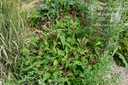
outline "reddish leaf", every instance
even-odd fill
[[[58,54],[58,49],[56,47],[56,51]]]
[[[102,55],[103,51],[104,50],[100,49],[100,57]]]
[[[38,56],[40,56],[40,53],[38,53]]]
[[[38,50],[38,56],[40,56],[40,47]]]
[[[69,71],[68,72],[67,71],[65,75],[66,77],[71,73]]]
[[[87,48],[86,47],[86,42],[83,46],[83,49]]]
[[[76,51],[76,55],[78,55],[78,51]]]
[[[68,14],[69,15],[72,13],[69,11]]]
[[[85,23],[86,19],[85,17],[81,23],[81,25],[84,25]]]
[[[77,10],[77,6],[76,9],[74,12],[74,23],[76,20]]]
[[[87,53],[86,51],[86,57],[88,58],[89,55],[91,51],[90,49]]]
[[[98,32],[98,37],[102,36],[101,35],[101,32]]]
[[[48,22],[48,16],[46,16],[46,22]]]
[[[98,58],[95,58],[96,63],[98,60]]]
[[[32,50],[32,46],[30,44],[29,49]]]
[[[74,27],[72,27],[72,30],[74,30]]]
[[[70,51],[70,53],[68,54],[68,58],[69,60],[72,55],[72,51]]]
[[[37,32],[33,29],[33,30],[30,31],[33,33]]]
[[[119,46],[124,47],[126,45],[124,43],[120,43]]]
[[[81,55],[80,59],[81,61],[83,57]]]
[[[90,34],[90,38],[92,41],[93,37],[92,34]]]
[[[60,69],[61,65],[60,67],[60,63],[58,66],[58,69]]]
[[[44,44],[45,40],[43,36],[42,39],[42,44]]]
[[[58,32],[56,32],[56,35],[54,37],[56,40],[58,36]]]
[[[86,0],[83,1],[86,2]]]
[[[40,38],[40,34],[38,34],[38,38]]]
[[[50,54],[50,51],[47,51],[47,54]]]
[[[43,31],[44,26],[42,25],[40,25],[40,27]]]
[[[38,68],[37,64],[36,66],[35,64],[35,68]]]
[[[48,62],[51,62],[52,60],[52,58],[50,58]]]
[[[93,60],[91,59],[89,59],[89,63],[93,64]]]
[[[87,63],[86,68],[87,70],[89,65]]]
[[[45,68],[41,68],[42,71],[45,71],[47,69]]]
[[[60,62],[59,58],[58,60],[58,64]]]
[[[63,19],[65,15],[63,14],[65,13],[62,13],[62,17]]]

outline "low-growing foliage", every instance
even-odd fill
[[[80,29],[80,23],[75,22],[74,24],[73,19],[73,18],[69,16],[65,16],[64,18],[59,20],[59,21],[56,20],[55,24],[54,24],[48,28],[44,26],[44,34],[41,33],[33,34],[30,36],[32,40],[33,41],[28,44],[30,45],[26,45],[26,48],[22,49],[22,51],[23,59],[20,71],[21,75],[24,76],[22,81],[20,82],[26,82],[30,83],[31,82],[41,84],[63,84],[74,85],[85,84],[83,85],[90,84],[99,84],[106,83],[105,78],[103,80],[102,78],[105,73],[104,69],[101,69],[106,67],[100,65],[107,63],[111,58],[107,55],[108,60],[106,59],[105,54],[106,53],[104,48],[106,44],[95,34],[95,38],[93,38],[93,35],[88,34],[93,32],[87,32],[85,36],[80,37],[81,34],[78,33]],[[82,29],[87,29],[86,27]],[[74,29],[72,29],[73,27],[74,25]]]
[[[20,84],[27,85],[86,85],[107,85],[116,82],[116,76],[108,78],[107,73],[111,74],[110,71],[110,67],[112,64],[112,56],[117,53],[124,62],[127,66],[126,58],[121,55],[127,50],[127,30],[121,28],[125,28],[123,25],[123,21],[127,22],[127,12],[123,11],[124,16],[120,15],[121,11],[122,1],[116,0],[105,0],[101,2],[100,0],[42,0],[42,7],[37,8],[36,13],[34,8],[30,9],[27,13],[26,10],[20,10],[20,1],[14,0],[10,1],[6,0],[2,0],[0,3],[0,35],[0,55],[2,55],[0,62],[1,67],[5,67],[6,68],[1,70],[1,77],[4,73],[6,77],[3,84],[8,85],[22,85]],[[23,28],[27,28],[28,22],[31,27],[35,27],[35,29],[30,29],[29,34],[22,30]],[[119,42],[121,46],[123,42],[124,47],[119,47]],[[26,0],[26,4],[28,2],[33,0]],[[24,43],[21,42],[24,36]],[[26,35],[29,35],[26,41]],[[119,37],[121,37],[120,41],[118,42]],[[111,6],[114,8],[110,10]],[[25,47],[21,49],[22,45]],[[29,20],[25,19],[29,18]],[[119,53],[116,52],[118,50]],[[117,10],[113,9],[116,8]]]
[[[109,35],[109,32],[110,28],[104,27],[96,26],[92,26],[90,25],[97,24],[101,24],[101,22],[95,19],[98,19],[98,14],[95,14],[97,9],[93,9],[89,10],[88,9],[93,7],[88,5],[93,4],[100,4],[96,1],[89,2],[85,2],[82,0],[58,0],[58,2],[57,2],[53,0],[48,0],[50,1],[46,1],[46,4],[37,10],[40,15],[40,17],[32,18],[30,19],[34,20],[32,27],[38,24],[38,29],[34,29],[33,31],[34,33],[30,36],[31,42],[30,42],[24,46],[26,47],[20,51],[22,51],[22,58],[20,70],[21,79],[18,83],[27,84],[34,84],[45,85],[49,84],[70,85],[87,85],[92,84],[90,85],[103,84],[108,84],[112,83],[111,79],[107,78],[105,75],[109,69],[111,62],[112,56],[111,58],[110,51],[111,51],[113,47],[110,47],[109,40],[112,36],[113,35]],[[106,23],[108,23],[107,20]]]

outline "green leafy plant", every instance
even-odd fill
[[[88,5],[84,2],[82,0],[78,1],[71,0],[68,4],[66,0],[62,1],[58,0],[58,2],[54,2],[54,0],[49,0],[51,1],[46,2],[46,6],[39,8],[38,11],[40,15],[41,18],[36,18],[37,22],[33,24],[37,25],[38,24],[40,29],[34,29],[35,33],[30,36],[31,42],[27,44],[26,44],[25,48],[21,50],[23,55],[21,63],[20,70],[21,79],[20,79],[19,83],[26,84],[34,84],[45,85],[50,84],[75,85],[79,85],[83,84],[84,85],[91,84],[95,85],[96,84],[109,84],[113,82],[108,78],[103,75],[106,74],[109,69],[109,65],[111,65],[111,61],[112,57],[111,58],[110,52],[111,48],[110,47],[108,51],[108,40],[111,36],[108,37],[108,30],[111,30],[109,29],[104,29],[97,26],[89,26],[95,23],[101,23],[95,19],[99,17],[96,13],[95,15],[96,9],[91,9],[95,12],[91,15],[92,11],[89,11],[87,6],[90,4],[88,2]],[[55,13],[49,13],[53,10],[57,10],[56,11]],[[55,9],[58,7],[64,7],[62,8]],[[68,8],[63,8],[66,7]],[[93,16],[93,21],[92,19]]]
[[[74,19],[69,16],[65,16],[64,18],[57,21],[50,28],[51,31],[48,32],[49,28],[45,27],[44,30],[44,35],[42,34],[34,34],[31,36],[32,42],[23,49],[22,50],[23,59],[21,67],[20,72],[23,78],[20,82],[24,83],[43,84],[67,84],[69,85],[74,84],[78,85],[79,84],[85,84],[83,85],[90,84],[99,84],[106,83],[105,78],[103,80],[102,78],[105,72],[101,70],[106,70],[100,66],[104,63],[109,61],[102,61],[105,59],[103,49],[104,45],[100,39],[92,38],[93,37],[87,34],[86,35],[86,36],[79,37],[78,29],[79,31],[80,29],[80,23],[75,22],[74,24],[73,20]],[[72,26],[77,29],[72,30]],[[100,78],[96,77],[99,76]]]
[[[80,17],[82,13],[83,16],[85,16],[86,12],[85,14],[85,10],[87,10],[86,3],[83,2],[83,0],[58,0],[56,1],[52,0],[48,0],[50,1],[46,1],[46,2],[43,6],[38,8],[37,11],[39,13],[40,17],[36,18],[38,17],[31,17],[30,20],[33,24],[31,25],[35,27],[35,25],[39,24],[38,25],[40,29],[42,27],[41,24],[48,24],[48,21],[51,21],[51,24],[54,23],[54,20],[57,19],[59,20],[60,19],[66,15],[73,14],[74,16],[74,21],[76,17],[76,16],[80,18],[83,18],[83,22],[82,23],[86,22],[85,21],[85,18],[84,17]],[[80,2],[82,3],[79,3]]]
[[[12,1],[2,0],[0,3],[0,34],[0,54],[2,57],[0,64],[2,68],[1,73],[2,75],[8,73],[8,75],[3,75],[6,76],[6,81],[3,81],[3,84],[11,84],[15,85],[19,84],[40,85],[58,84],[61,85],[93,85],[102,84],[100,85],[112,84],[116,78],[112,79],[107,77],[108,76],[104,76],[109,73],[112,61],[112,57],[115,53],[118,54],[127,67],[127,63],[125,59],[122,55],[127,48],[118,48],[121,50],[120,53],[117,53],[118,46],[117,46],[120,34],[123,31],[119,29],[124,22],[119,21],[120,17],[116,21],[114,16],[104,15],[104,14],[108,12],[112,13],[115,12],[120,13],[120,11],[110,10],[106,7],[120,7],[116,4],[120,2],[117,0],[115,1],[111,0],[101,3],[100,1],[94,0],[88,1],[90,0],[42,0],[44,4],[35,11],[32,11],[36,9],[28,10],[32,12],[29,15],[29,21],[27,19],[28,13],[26,13],[26,10],[19,11],[19,2],[14,0]],[[31,26],[36,28],[31,30],[27,34],[25,30],[24,32],[22,28],[27,28],[28,22]],[[25,35],[30,33],[29,40],[21,44],[22,40]],[[126,47],[127,47],[126,43],[127,39],[127,31],[124,40],[122,40]],[[127,22],[127,18],[128,17],[123,17],[123,20]],[[104,18],[100,22],[100,18],[102,15]],[[111,18],[114,22],[108,22]],[[112,26],[104,26],[105,24],[110,25],[112,24]],[[124,16],[128,15],[124,11]],[[22,45],[25,45],[24,48],[21,49]],[[103,10],[98,10],[100,8]],[[1,78],[4,79],[4,77]]]

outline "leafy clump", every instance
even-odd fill
[[[35,33],[31,35],[30,36],[31,42],[29,42],[21,52],[22,56],[23,56],[22,59],[20,69],[20,75],[24,78],[21,78],[19,82],[23,84],[27,83],[28,84],[32,84],[47,85],[51,84],[68,85],[87,85],[106,84],[110,84],[111,81],[106,77],[104,75],[107,71],[109,68],[111,56],[109,54],[110,52],[106,48],[108,45],[108,38],[103,35],[107,35],[107,30],[97,26],[90,26],[95,23],[99,23],[99,21],[94,21],[90,19],[92,18],[87,6],[89,6],[82,0],[58,0],[58,3],[53,0],[49,0],[46,4],[47,5],[38,9],[38,13],[40,14],[40,18],[33,19],[37,21],[36,26],[38,23],[38,29],[34,29]],[[99,17],[95,15],[95,18]]]
[[[74,23],[72,18],[69,16],[67,16],[62,19],[58,21],[49,28],[45,27],[43,33],[46,35],[40,34],[34,34],[31,36],[35,38],[35,41],[26,46],[29,49],[23,49],[23,59],[21,68],[22,68],[20,71],[21,75],[26,75],[30,77],[25,77],[26,79],[24,82],[28,79],[28,82],[36,81],[36,83],[41,84],[70,84],[68,85],[74,84],[78,85],[79,84],[93,84],[100,83],[105,80],[101,78],[104,76],[100,74],[104,73],[100,70],[102,69],[101,65],[103,62],[101,61],[105,58],[100,58],[104,56],[104,46],[105,46],[104,42],[97,37],[93,38],[93,35],[88,35],[88,32],[85,37],[80,37],[78,32],[75,30],[80,30],[80,24],[76,22]],[[72,29],[73,27],[71,26],[74,26],[74,30]],[[47,30],[52,30],[50,32]],[[98,78],[98,82],[97,80],[96,78]],[[99,75],[100,79],[98,77]]]

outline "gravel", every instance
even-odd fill
[[[120,74],[119,77],[119,78],[121,82],[121,84],[120,83],[115,85],[119,85],[128,85],[128,72],[126,71],[126,67],[123,67],[119,66],[114,62],[113,66],[111,66],[112,74],[112,75],[117,76],[119,74]]]

